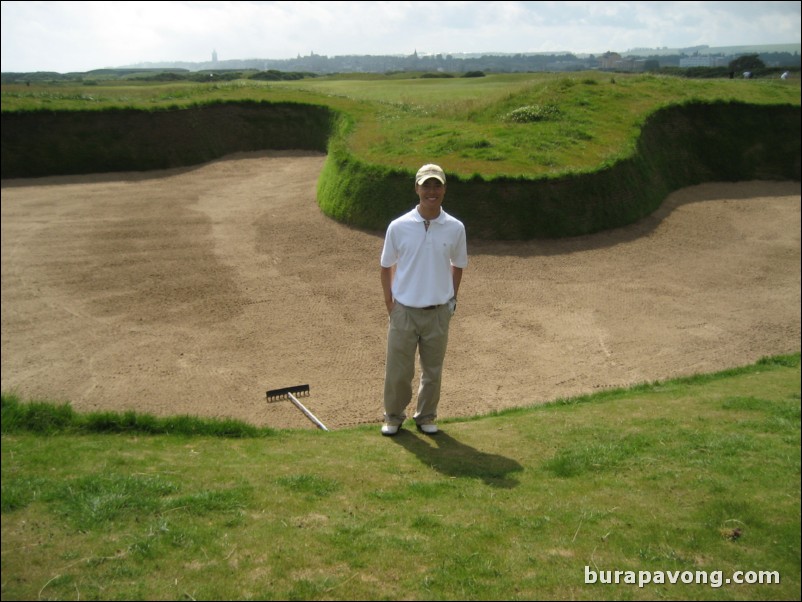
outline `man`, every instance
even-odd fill
[[[441,209],[446,190],[446,178],[442,168],[433,164],[426,164],[420,168],[415,177],[415,190],[420,202],[414,209],[391,222],[387,230],[381,257],[381,281],[389,320],[384,397],[384,424],[381,431],[384,436],[395,436],[406,417],[405,409],[411,400],[416,350],[420,358],[421,376],[414,419],[419,430],[432,436],[439,431],[435,423],[440,395],[442,370],[447,344],[449,324],[454,313],[463,270],[468,264],[465,225]]]

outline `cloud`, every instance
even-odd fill
[[[290,58],[312,52],[325,55],[439,53],[476,52],[559,52],[594,53],[643,47],[721,46],[800,42],[800,2],[526,2],[516,1],[482,2],[447,1],[439,2],[259,2],[255,1],[69,2],[2,1],[2,71],[77,71],[147,62],[178,61],[198,62],[209,60],[214,49],[221,59]]]

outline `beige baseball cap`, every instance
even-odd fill
[[[421,167],[416,174],[415,181],[417,185],[421,185],[426,180],[430,178],[435,178],[445,185],[446,181],[446,177],[444,171],[440,166],[433,164],[426,164]]]

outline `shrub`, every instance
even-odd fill
[[[504,120],[519,123],[527,123],[555,118],[559,116],[560,112],[559,108],[554,105],[527,105],[518,108],[505,115]]]

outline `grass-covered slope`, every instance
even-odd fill
[[[647,117],[631,155],[583,172],[530,177],[450,175],[448,186],[448,210],[464,222],[471,237],[490,239],[528,239],[579,235],[629,224],[653,212],[673,190],[706,181],[800,180],[800,108],[789,106],[759,106],[728,102],[690,103],[664,108]],[[412,171],[366,163],[341,145],[331,144],[329,157],[319,182],[318,201],[325,212],[339,220],[370,229],[380,229],[412,204]]]
[[[449,174],[448,210],[464,221],[472,238],[521,239],[578,235],[628,224],[652,212],[672,190],[701,182],[759,179],[800,180],[800,115],[799,82],[707,80],[588,73],[571,76],[548,74],[509,74],[475,79],[327,78],[265,84],[236,82],[221,86],[111,86],[91,91],[3,86],[2,178],[164,168],[196,164],[234,152],[267,149],[328,150],[328,158],[318,185],[318,202],[325,213],[348,224],[379,230],[415,202],[411,176],[423,162],[439,162]]]
[[[235,103],[213,103],[187,108],[161,108],[154,110],[127,108],[109,108],[105,110],[54,111],[39,110],[2,113],[2,178],[9,178],[161,169],[200,164],[230,153],[268,149],[325,150],[333,112],[321,105],[240,101]]]
[[[267,432],[187,419],[158,420],[139,415],[77,414],[62,406],[23,403],[3,397],[2,436],[2,600],[70,599],[135,600],[800,600],[800,382],[799,353],[720,373],[651,384],[468,420],[444,421],[442,433],[430,438],[408,429],[389,441],[373,425],[330,432],[316,430]]]

